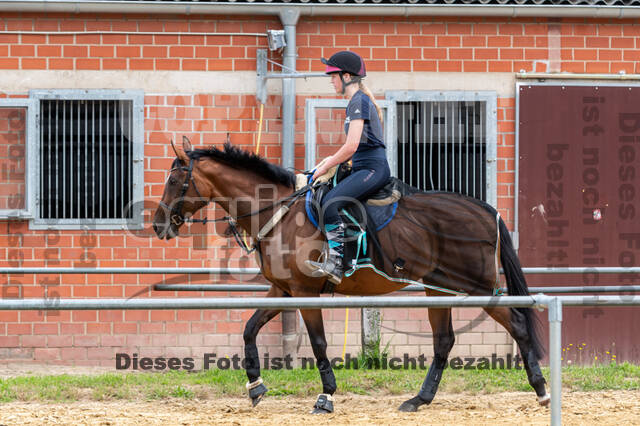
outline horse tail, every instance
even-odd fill
[[[500,248],[500,258],[506,279],[508,294],[515,296],[526,296],[530,295],[524,274],[507,227],[502,218],[499,218]],[[526,328],[531,341],[531,348],[538,359],[543,357],[545,351],[540,339],[539,332],[540,321],[535,315],[531,308],[510,308],[519,312],[524,316]]]

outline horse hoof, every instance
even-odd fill
[[[331,395],[327,394],[319,394],[317,400],[311,413],[312,414],[327,414],[332,413],[334,409],[333,406],[333,399]]]
[[[259,385],[249,390],[249,396],[251,399],[252,403],[252,407],[255,407],[262,399],[268,390],[264,384],[260,383]]]
[[[253,407],[257,406],[262,399],[263,397],[263,395],[261,395],[259,396],[251,399],[252,403],[252,407]]]
[[[398,410],[402,412],[416,412],[421,405],[427,404],[427,402],[423,400],[418,396],[415,397],[406,401],[402,403]]]
[[[545,396],[538,397],[538,401],[539,405],[544,407],[549,406],[550,402],[550,395],[548,394],[543,395]]]
[[[398,411],[405,412],[416,412],[418,408],[418,407],[412,404],[407,401],[404,401],[398,409]]]

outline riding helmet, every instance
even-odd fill
[[[366,71],[364,62],[361,56],[351,51],[341,51],[332,55],[329,59],[321,58],[321,62],[326,65],[325,73],[330,74],[338,72],[345,72],[355,76],[362,77],[366,76]]]

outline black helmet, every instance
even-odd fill
[[[329,59],[321,58],[321,62],[326,65],[325,73],[330,74],[338,72],[345,72],[358,77],[362,77],[366,76],[366,71],[364,62],[361,56],[351,51],[341,51],[332,55]]]

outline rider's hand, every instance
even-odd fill
[[[316,167],[316,168],[312,177],[312,181],[314,181],[319,177],[327,173],[329,169],[327,166],[328,160],[327,162],[328,158],[324,160]]]
[[[312,177],[312,181],[314,181],[319,177],[327,173],[328,169],[323,165],[320,165],[315,171]]]

